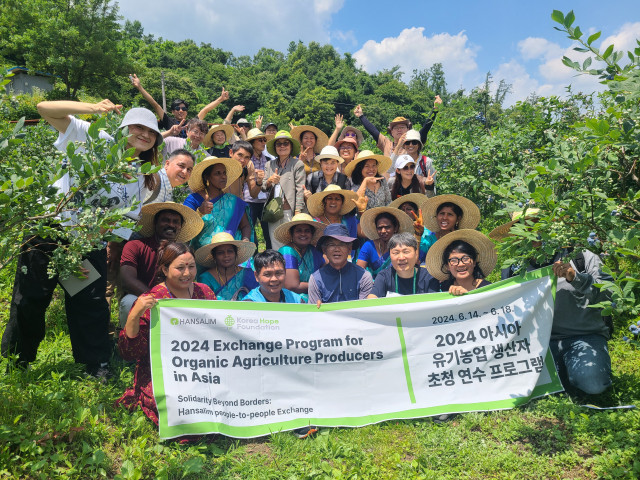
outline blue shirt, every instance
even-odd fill
[[[281,292],[281,299],[284,295],[284,302],[279,303],[302,303],[300,295],[296,293],[289,290],[283,288]],[[259,287],[257,287],[252,290],[244,297],[243,301],[264,302],[268,302],[261,292]]]

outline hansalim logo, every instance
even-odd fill
[[[225,325],[230,328],[235,324],[235,320],[233,316],[231,315],[227,315],[224,320]]]
[[[170,323],[173,325],[177,325],[181,322],[180,321],[179,319],[174,317],[170,319]]]

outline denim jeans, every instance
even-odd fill
[[[598,394],[603,392],[611,386],[611,361],[607,346],[607,338],[597,334],[588,334],[559,339],[550,341],[550,347],[561,379],[566,387],[566,382],[585,393],[590,394]]]

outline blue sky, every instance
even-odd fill
[[[414,69],[424,69],[436,62],[443,62],[449,90],[470,89],[481,84],[487,71],[491,71],[497,83],[502,78],[514,85],[506,103],[524,99],[533,92],[543,95],[562,94],[569,83],[577,90],[590,91],[602,88],[593,78],[577,77],[561,63],[562,55],[568,54],[577,60],[581,55],[571,51],[572,42],[555,29],[550,17],[552,10],[575,11],[577,25],[586,33],[603,32],[597,44],[614,41],[619,49],[632,49],[640,35],[640,8],[637,1],[623,0],[608,3],[590,0],[545,2],[497,1],[412,1],[394,2],[339,0],[281,0],[274,2],[251,0],[190,0],[180,5],[166,0],[137,0],[132,2],[120,2],[120,12],[125,18],[140,20],[146,33],[177,41],[189,38],[230,51],[236,55],[252,55],[262,47],[285,51],[290,41],[330,43],[339,51],[352,53],[361,67],[371,72],[399,64],[407,79]]]

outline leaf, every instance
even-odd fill
[[[567,28],[571,26],[575,20],[575,16],[573,10],[571,10],[566,16],[564,19],[563,23],[566,28],[567,26]]]
[[[562,24],[564,24],[564,16],[562,12],[558,10],[553,10],[552,14],[551,15],[551,19],[556,22]]]
[[[536,184],[534,180],[531,180],[528,185],[528,189],[530,193],[534,193],[536,189]]]
[[[593,58],[589,57],[584,61],[582,66],[583,70],[587,70],[591,64],[592,63],[592,59]]]
[[[582,33],[579,27],[577,25],[574,30],[574,38],[579,39],[582,37]]]
[[[596,40],[601,36],[601,32],[599,31],[589,36],[587,40],[587,44],[589,45]]]
[[[573,50],[578,52],[585,53],[590,51],[589,49],[582,47],[574,47]]]
[[[203,462],[201,457],[193,457],[186,461],[183,465],[183,478],[188,475],[194,473],[200,473],[203,468]]]
[[[602,55],[602,58],[606,60],[611,54],[613,52],[614,46],[612,43],[611,46],[610,44]]]
[[[25,121],[25,117],[21,117],[17,122],[13,130],[13,135],[17,134],[18,131],[22,129],[23,126]]]

